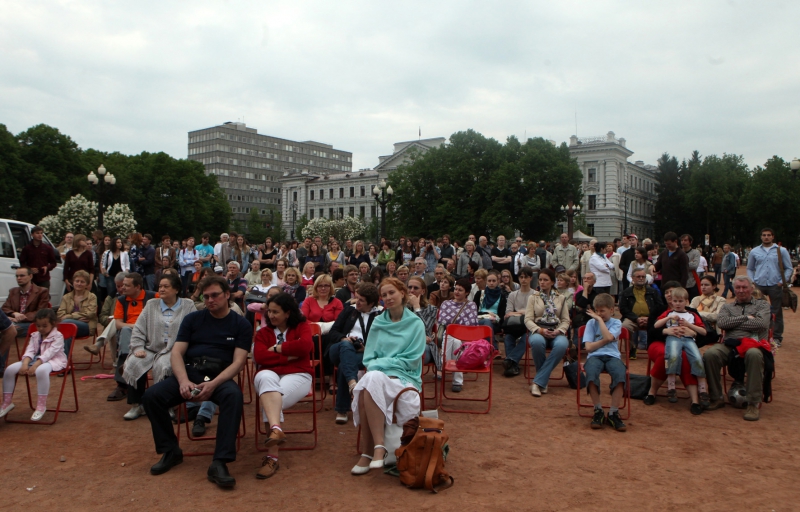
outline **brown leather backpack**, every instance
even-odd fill
[[[397,468],[400,474],[401,482],[409,488],[424,488],[436,493],[452,486],[455,480],[445,469],[444,464],[443,449],[449,438],[444,429],[444,421],[420,416],[412,419],[404,424],[401,445],[395,452],[397,459]]]

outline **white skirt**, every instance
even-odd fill
[[[359,380],[353,392],[352,408],[354,425],[359,426],[359,412],[358,408],[360,391],[368,390],[374,401],[385,415],[387,425],[393,423],[395,412],[397,417],[397,424],[402,426],[407,421],[419,415],[420,409],[419,393],[409,391],[403,394],[398,401],[397,411],[394,410],[394,400],[403,388],[414,386],[404,384],[400,379],[394,379],[379,371],[369,371]]]

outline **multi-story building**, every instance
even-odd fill
[[[246,224],[253,207],[265,218],[265,225],[273,212],[279,211],[281,203],[281,185],[278,179],[286,172],[304,170],[319,174],[351,172],[353,153],[336,149],[330,145],[312,141],[298,142],[276,137],[258,134],[257,130],[239,122],[227,122],[221,125],[194,131],[188,132],[188,158],[203,163],[207,174],[215,175],[231,206],[234,219]]]
[[[359,217],[368,223],[380,213],[372,191],[374,186],[383,180],[400,165],[409,160],[414,152],[423,153],[429,149],[444,144],[446,138],[435,138],[395,143],[393,154],[379,157],[379,164],[373,169],[364,169],[353,172],[319,172],[308,168],[287,170],[279,180],[282,190],[282,209],[283,227],[290,236],[296,227],[296,221],[304,215],[309,219],[322,217],[326,218]],[[294,233],[294,238],[299,238],[299,233]]]
[[[576,159],[583,174],[582,188],[584,196],[581,202],[586,218],[588,234],[596,237],[600,240],[610,240],[625,233],[636,233],[641,241],[645,236],[654,239],[654,224],[652,217],[656,201],[657,167],[640,161],[632,163],[627,160],[634,152],[626,147],[626,139],[616,138],[614,132],[609,131],[605,136],[582,138],[571,136],[569,146],[570,154]]]

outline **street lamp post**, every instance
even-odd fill
[[[799,159],[795,157],[791,162],[790,166],[793,174],[793,179],[797,179],[798,170],[800,170],[800,159]]]
[[[293,241],[295,240],[295,228],[297,209],[297,204],[294,200],[291,205],[292,217],[292,228],[290,240]]]
[[[574,224],[574,216],[580,213],[581,208],[580,205],[574,204],[572,200],[569,200],[567,205],[561,205],[561,211],[566,215],[568,223],[567,233],[570,240],[571,240],[573,236]]]
[[[91,184],[99,186],[98,195],[98,229],[102,231],[104,229],[103,222],[104,203],[105,187],[115,185],[116,179],[114,175],[107,172],[106,168],[101,164],[97,170],[97,175],[93,171],[86,177]]]
[[[380,236],[386,236],[386,206],[391,199],[393,194],[392,187],[387,185],[385,180],[381,180],[377,185],[375,185],[372,191],[376,201],[381,206],[381,231],[377,238],[376,242],[380,242]]]

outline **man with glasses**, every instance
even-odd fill
[[[647,284],[646,279],[647,273],[644,268],[634,269],[632,276],[632,286],[623,290],[619,297],[619,308],[623,321],[623,327],[628,330],[630,343],[630,359],[636,359],[636,351],[640,343],[639,337],[641,333],[646,336],[647,330],[648,319],[651,313],[663,310],[664,306],[661,296],[653,287]],[[646,338],[642,340],[646,346]]]
[[[433,283],[434,278],[432,272],[427,272],[428,265],[425,259],[421,257],[417,257],[414,261],[414,271],[410,277],[419,277],[423,279],[427,286]]]
[[[761,229],[761,245],[752,249],[749,255],[747,265],[747,275],[764,295],[769,297],[771,314],[774,315],[773,337],[779,347],[782,342],[784,327],[782,305],[783,283],[789,283],[793,272],[792,264],[788,250],[784,247],[780,247],[774,243],[774,231],[769,227]],[[783,269],[781,273],[781,262]],[[736,266],[734,266],[734,275]]]
[[[230,293],[227,281],[218,275],[203,279],[198,285],[204,299],[205,309],[187,315],[182,322],[171,355],[172,376],[148,388],[143,397],[143,404],[151,425],[157,453],[163,455],[160,461],[151,467],[150,473],[154,475],[163,474],[184,460],[170,417],[169,409],[188,401],[200,402],[211,401],[218,405],[220,409],[213,460],[207,472],[208,479],[221,487],[228,488],[235,486],[236,480],[230,475],[226,463],[236,460],[236,439],[243,410],[243,398],[241,389],[233,379],[245,364],[252,340],[252,328],[244,318],[231,310],[229,306]]]

